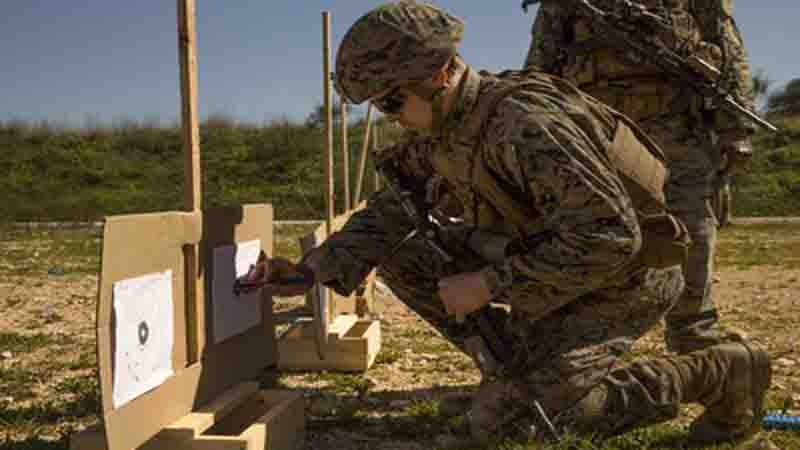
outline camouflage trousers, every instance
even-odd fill
[[[717,224],[711,204],[719,158],[718,152],[706,136],[696,135],[703,131],[690,131],[684,124],[682,118],[660,118],[641,123],[643,129],[660,144],[668,159],[669,176],[665,190],[669,210],[685,224],[693,242],[684,269],[686,289],[673,310],[667,316],[666,342],[670,350],[685,353],[717,343],[715,339],[718,317],[711,290],[717,229]]]
[[[650,373],[639,376],[619,366],[619,357],[630,349],[634,341],[657,324],[674,304],[683,289],[683,280],[680,268],[676,266],[665,270],[644,270],[618,286],[589,293],[537,320],[512,310],[510,314],[494,316],[495,325],[512,348],[513,364],[503,376],[486,376],[473,399],[470,418],[473,435],[481,439],[523,434],[543,421],[533,402],[538,401],[545,413],[559,429],[623,431],[624,424],[638,423],[638,417],[652,418],[656,410],[661,421],[675,416],[677,407],[665,412],[662,404],[649,393],[656,384],[661,391],[669,391],[670,378]],[[437,280],[451,271],[436,254],[428,250],[420,240],[411,239],[380,267],[380,275],[398,298],[424,318],[455,344],[464,350],[464,332],[446,312],[437,294]],[[612,386],[616,390],[615,398],[634,398],[639,401],[620,404],[614,411],[608,409],[604,398],[603,413],[594,414],[583,410],[586,396],[596,395],[598,386]],[[459,266],[456,271],[477,270],[484,262],[457,256]],[[509,299],[498,298],[498,302],[507,303]],[[629,419],[619,420],[620,415]]]

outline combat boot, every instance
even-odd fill
[[[682,355],[701,350],[717,345],[734,342],[741,342],[746,338],[744,334],[737,330],[722,328],[719,324],[716,309],[706,312],[692,315],[677,317],[668,313],[666,319],[665,342],[668,351]]]
[[[705,406],[705,412],[691,424],[689,430],[689,440],[698,443],[708,443],[729,440],[745,439],[757,430],[763,413],[762,408],[765,394],[771,383],[771,368],[768,354],[763,350],[748,343],[741,342],[717,345],[702,351],[689,354],[674,360],[682,381],[682,402],[698,402]]]

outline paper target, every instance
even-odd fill
[[[254,240],[233,245],[217,247],[213,251],[213,276],[212,280],[213,328],[214,343],[218,343],[233,336],[240,334],[261,323],[262,318],[261,301],[261,295],[259,291],[241,294],[237,296],[234,292],[234,285],[236,278],[243,276],[247,273],[251,266],[257,263],[261,250],[261,240]]]
[[[115,282],[113,288],[113,299],[115,323],[114,331],[115,335],[113,390],[113,405],[117,408],[160,385],[173,374],[172,361],[172,352],[174,340],[172,277],[172,270]]]

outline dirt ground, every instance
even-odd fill
[[[2,449],[64,449],[67,435],[96,421],[99,407],[94,369],[94,320],[98,275],[74,258],[49,259],[47,266],[38,266],[35,260],[52,256],[45,238],[40,243],[0,241],[0,253],[15,255],[13,261],[0,257],[0,443]],[[456,419],[442,418],[436,410],[437,400],[453,392],[469,392],[480,379],[469,360],[388,293],[379,288],[376,314],[382,320],[383,347],[374,366],[364,374],[302,373],[281,374],[277,382],[284,387],[302,389],[307,397],[308,449],[336,448],[341,449],[377,448],[410,449],[453,448],[464,425]],[[739,228],[723,236],[713,290],[725,325],[746,333],[753,341],[767,348],[773,358],[774,376],[767,407],[800,416],[800,352],[795,346],[800,336],[800,266],[777,263],[799,257],[800,226],[788,233],[767,229]],[[639,341],[634,353],[646,356],[664,354],[660,326]],[[296,308],[303,300],[290,299],[277,302],[277,312]],[[698,412],[690,407],[676,424],[681,425]],[[731,261],[737,259],[749,261],[744,267]],[[41,255],[29,248],[41,244]],[[31,270],[16,270],[28,262]]]

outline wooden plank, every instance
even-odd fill
[[[185,210],[192,211],[201,209],[202,194],[201,189],[201,174],[199,150],[199,131],[197,111],[197,70],[196,47],[195,0],[178,0],[178,42],[179,52],[182,131],[184,151],[185,186],[184,193]]]
[[[370,102],[367,109],[366,122],[359,162],[356,185],[355,192],[353,198],[353,205],[358,205],[361,201],[361,196],[366,167],[366,162],[369,151],[370,133],[372,125],[373,104]]]
[[[271,252],[273,211],[271,205],[247,205],[233,209],[211,209],[204,214],[202,227],[196,225],[196,214],[178,212],[110,217],[105,223],[98,308],[97,349],[104,418],[110,450],[130,449],[142,444],[168,425],[206,403],[236,383],[255,378],[265,367],[276,364],[277,355],[271,299],[265,297],[262,323],[246,332],[206,348],[202,362],[191,364],[187,360],[186,312],[185,305],[182,246],[197,240],[199,227],[204,229],[202,248],[211,248],[216,244],[260,238],[265,252]],[[168,269],[173,270],[174,324],[173,369],[176,373],[162,385],[116,410],[112,405],[114,343],[112,323],[113,305],[113,282]],[[204,272],[212,266],[200,265]]]
[[[348,136],[348,105],[345,98],[340,98],[341,118],[342,150],[342,183],[343,187],[342,194],[344,202],[344,212],[349,212],[351,208],[350,187],[349,164],[350,164]]]
[[[262,391],[263,398],[274,406],[257,421],[265,426],[266,442],[265,448],[269,450],[297,450],[305,448],[305,403],[301,394],[296,392],[273,390]]]
[[[104,226],[100,281],[98,290],[97,337],[98,361],[103,410],[105,414],[112,411],[113,361],[112,321],[113,311],[113,286],[116,282],[147,274],[169,270],[173,272],[172,287],[173,295],[174,339],[172,362],[174,370],[179,371],[188,365],[186,345],[186,302],[184,290],[184,265],[182,246],[190,242],[194,236],[186,236],[187,217],[195,217],[186,213],[172,212],[108,217]]]
[[[178,38],[180,74],[181,110],[184,159],[184,209],[190,212],[199,211],[202,205],[201,172],[199,145],[199,129],[197,113],[197,70],[196,47],[195,0],[177,0]],[[200,269],[200,250],[197,245],[188,245],[185,250],[187,285],[187,315],[191,319],[187,321],[188,357],[190,363],[198,361],[202,353],[206,338],[205,333],[204,282],[203,273]]]
[[[379,140],[380,136],[379,131],[379,125],[376,123],[373,127],[373,137],[372,142],[373,154],[376,154],[377,150],[379,147]],[[381,182],[379,173],[376,169],[374,176],[374,191],[376,192],[380,190],[381,186]]]
[[[180,419],[160,432],[152,439],[133,449],[143,450],[296,450],[304,447],[305,436],[305,417],[303,396],[300,392],[283,390],[258,390],[258,383],[242,383],[220,396],[207,406]],[[70,450],[108,450],[103,427],[96,425],[72,436],[70,440]]]
[[[333,221],[335,214],[335,203],[333,172],[334,167],[333,154],[333,120],[332,107],[331,70],[331,58],[330,13],[324,10],[322,13],[323,69],[323,80],[324,98],[326,141],[326,162],[325,169],[326,191],[326,238],[332,231]]]
[[[185,416],[163,429],[159,434],[160,437],[166,438],[189,435],[193,438],[201,434],[228,415],[235,409],[258,392],[258,383],[254,382],[245,382],[237,385],[227,391],[216,398],[209,404]]]
[[[190,413],[194,405],[201,377],[202,368],[200,362],[195,364],[177,373],[156,389],[145,394],[133,400],[123,407],[109,412],[104,417],[109,450],[134,449],[142,445],[162,430],[164,426],[173,422]]]
[[[359,320],[343,334],[330,335],[325,351],[325,359],[320,359],[315,351],[314,332],[310,321],[302,320],[293,325],[279,340],[278,345],[279,355],[278,368],[285,370],[328,370],[351,371],[365,371],[372,365],[380,348],[381,337],[379,320]]]

